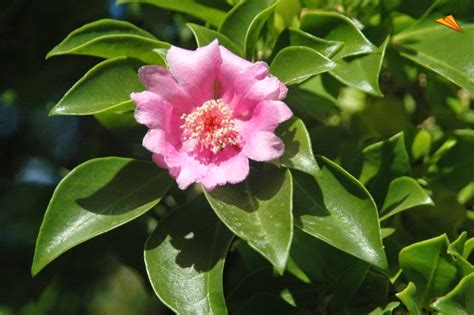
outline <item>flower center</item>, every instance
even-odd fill
[[[232,110],[220,99],[215,100],[214,99],[206,102],[190,114],[184,114],[180,117],[185,121],[181,126],[183,133],[184,140],[195,140],[195,148],[202,150],[206,149],[210,150],[215,154],[229,145],[236,145],[240,144],[238,131],[235,127],[232,117]]]

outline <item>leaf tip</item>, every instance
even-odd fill
[[[59,104],[59,103],[52,108],[51,109],[48,114],[48,116],[56,116],[61,115],[63,114],[63,110],[62,107],[58,106]]]

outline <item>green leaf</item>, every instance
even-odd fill
[[[336,60],[337,66],[329,72],[330,74],[343,83],[356,88],[373,95],[381,97],[384,96],[379,86],[379,77],[383,62],[386,48],[388,43],[388,37],[376,52],[354,58],[349,60],[341,58]]]
[[[240,50],[244,52],[247,57],[251,57],[256,42],[265,23],[277,5],[277,1],[273,0],[254,0],[250,1],[243,1],[236,5],[226,16],[219,28],[219,32],[227,36]]]
[[[407,309],[410,315],[420,315],[420,309],[417,304],[415,300],[416,299],[417,289],[414,283],[413,282],[409,282],[408,286],[401,292],[397,293],[396,295],[403,303]]]
[[[452,256],[457,269],[460,275],[465,276],[469,274],[474,273],[474,267],[468,260],[469,254],[465,255],[464,256],[464,252],[470,249],[466,249],[467,239],[467,234],[465,230],[458,238],[458,239],[451,243],[448,247],[447,252]]]
[[[444,296],[440,298],[432,304],[432,307],[443,314],[456,315],[465,315],[474,314],[474,273],[472,273],[464,277],[454,289]]]
[[[278,127],[277,132],[278,136],[282,139],[285,145],[285,149],[284,153],[280,159],[280,163],[285,166],[296,169],[314,176],[318,174],[319,168],[313,153],[311,145],[311,140],[308,132],[302,120],[293,116],[292,118]]]
[[[341,49],[344,44],[343,42],[326,40],[305,32],[299,29],[293,28],[288,28],[281,33],[273,50],[273,55],[275,55],[281,50],[286,47],[291,46],[305,46],[313,49],[317,51],[324,56],[328,58],[332,57],[335,53]]]
[[[288,104],[301,115],[310,117],[321,121],[325,119],[330,111],[336,108],[335,106],[340,84],[330,76],[320,75],[311,78],[297,86],[289,86],[288,94],[285,101]]]
[[[223,20],[225,16],[225,11],[219,10],[214,7],[201,4],[204,1],[196,0],[178,0],[180,1],[172,0],[117,0],[117,4],[132,3],[143,3],[153,5],[163,9],[176,11],[182,13],[188,14],[192,16],[202,20],[208,22],[214,26],[219,26]]]
[[[472,55],[468,52],[471,52],[474,45],[474,24],[460,23],[464,33],[460,33],[436,23],[430,23],[429,26],[424,24],[417,27],[413,27],[397,35],[392,39],[396,47],[398,47],[402,56],[442,76],[467,90],[474,95],[474,75],[472,71]]]
[[[417,288],[415,298],[417,304],[419,308],[426,304],[431,298],[446,294],[445,293],[455,284],[457,273],[456,269],[449,261],[446,253],[448,245],[448,240],[445,234],[441,236],[410,245],[402,249],[399,255],[400,266],[406,278],[413,282]]]
[[[162,57],[153,51],[153,49],[165,49],[171,46],[167,43],[159,41],[152,35],[137,27],[130,23],[126,22],[108,19],[103,19],[85,25],[70,33],[64,40],[48,53],[47,58],[67,54],[88,55],[106,58],[111,58],[123,56],[132,57],[140,60],[146,63],[164,65],[165,63]]]
[[[359,178],[360,182],[366,186],[378,204],[381,204],[385,197],[387,191],[392,180],[401,176],[410,175],[411,169],[409,158],[406,149],[404,137],[404,133],[400,133],[384,141],[378,142],[367,147],[363,151],[363,163],[361,172]]]
[[[450,136],[446,146],[442,146],[432,157],[434,165],[433,167],[435,172],[432,177],[432,180],[445,187],[456,192],[458,192],[469,184],[473,182],[474,164],[471,157],[474,155],[474,130],[467,129],[465,130],[455,130]]]
[[[32,269],[32,275],[36,274],[58,256],[75,246],[126,223],[141,215],[157,204],[166,193],[172,182],[167,174],[151,162],[139,161],[127,158],[109,157],[90,160],[80,165],[70,172],[58,185],[52,197],[47,209],[38,235]]]
[[[341,306],[347,304],[358,289],[366,276],[369,269],[370,265],[365,262],[337,249],[318,239],[296,228],[294,232],[294,237],[291,249],[291,257],[296,265],[302,270],[303,274],[310,278],[312,282],[334,294],[331,301],[334,304]]]
[[[90,70],[78,81],[50,111],[50,115],[87,115],[94,114],[105,111],[112,108],[121,106],[126,102],[130,102],[130,93],[143,90],[143,87],[138,77],[138,69],[142,64],[134,59],[123,57],[119,57],[114,59],[103,61]]]
[[[308,11],[303,15],[300,28],[306,32],[327,40],[343,42],[344,46],[338,51],[334,57],[336,60],[344,57],[369,53],[376,52],[377,48],[367,39],[357,27],[352,20],[340,14],[331,12],[313,11]]]
[[[223,273],[224,263],[228,248],[233,237],[232,233],[223,225],[204,201],[198,198],[199,203],[195,201],[177,208],[160,222],[147,241],[145,247],[145,260],[148,276],[155,292],[162,302],[178,314],[223,314],[227,313],[224,297],[223,286]]]
[[[377,308],[373,311],[368,314],[369,315],[392,315],[394,310],[399,307],[400,303],[398,302],[391,302],[383,309],[380,307]]]
[[[232,231],[271,262],[281,274],[284,270],[288,256],[293,230],[292,201],[292,181],[290,172],[269,165],[262,170],[252,170],[248,178],[242,183],[235,185],[228,185],[216,188],[211,192],[205,192],[207,199],[218,216],[226,225]]]
[[[201,47],[210,44],[213,40],[217,39],[219,42],[219,44],[225,47],[238,55],[243,56],[243,53],[235,45],[231,40],[224,35],[214,30],[207,28],[203,26],[191,23],[188,23],[187,25],[193,33],[197,43],[198,47]]]
[[[336,64],[316,51],[310,48],[302,46],[291,46],[283,49],[277,54],[272,63],[270,68],[270,72],[277,77],[284,83],[288,85],[292,84],[299,83],[311,77],[321,73],[326,72],[334,68]]]
[[[424,129],[420,128],[410,128],[405,131],[405,136],[407,148],[411,161],[416,161],[422,159],[429,154],[431,147],[432,137],[430,133]]]
[[[384,203],[380,211],[381,216],[380,221],[383,221],[392,216],[406,210],[422,205],[435,205],[431,199],[415,179],[408,177],[401,177],[396,179],[395,179],[390,183]]]
[[[319,158],[318,163],[321,168],[321,176],[313,177],[302,174],[294,174],[294,193],[295,225],[307,233],[335,247],[360,259],[383,269],[387,267],[386,259],[382,245],[380,230],[376,206],[370,195],[358,181],[335,163],[325,158]]]

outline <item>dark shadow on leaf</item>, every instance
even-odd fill
[[[227,185],[216,188],[211,194],[213,198],[219,200],[220,202],[234,206],[244,211],[251,212],[258,210],[258,205],[260,201],[269,200],[275,197],[281,190],[285,180],[285,171],[270,165],[266,165],[262,170],[252,170],[248,178],[242,183],[234,185]],[[272,179],[270,180],[261,181],[264,179]]]
[[[147,163],[132,161],[118,171],[110,181],[91,195],[85,198],[76,199],[77,204],[84,209],[97,214],[104,215],[118,215],[135,210],[140,207],[155,200],[158,196],[151,191],[164,191],[169,183],[163,172],[157,168],[151,172],[150,165]],[[94,177],[95,173],[90,176]]]
[[[380,154],[377,158],[381,159],[380,160],[377,173],[369,179],[365,185],[371,193],[379,207],[382,205],[388,190],[390,184],[393,179],[406,175],[410,175],[409,170],[404,170],[403,159],[399,155],[401,149],[405,150],[405,145],[403,139],[400,139],[396,141],[384,141],[380,149]],[[368,158],[374,159],[374,157],[370,157]],[[401,145],[404,148],[400,148]]]
[[[296,135],[296,129],[290,131],[289,128],[294,121],[290,119],[290,121],[284,123],[279,127],[277,131],[277,135],[282,139],[285,145],[285,151],[282,159],[287,160],[291,159],[296,156],[299,152],[301,146],[299,141],[295,139]]]
[[[410,194],[410,192],[407,192],[405,195],[398,200],[393,203],[386,208],[381,210],[380,212],[381,216],[383,214],[387,214],[394,210],[395,209],[402,204],[405,200],[409,198]]]
[[[398,46],[400,47],[397,47],[399,51],[408,55],[416,56],[419,53],[415,50],[407,47]],[[403,42],[404,45],[415,44],[419,42],[419,40],[407,40]]]
[[[192,267],[199,272],[206,272],[212,269],[219,261],[224,259],[226,255],[228,245],[233,236],[231,232],[222,224],[201,196],[195,200],[176,209],[160,222],[146,244],[145,251],[156,251],[148,255],[155,255],[158,264],[167,258],[166,253],[170,252],[165,248],[171,246],[179,252],[175,258],[175,263],[184,268],[188,268]]]
[[[295,225],[300,226],[304,226],[301,217],[306,215],[314,217],[323,217],[330,216],[331,212],[326,207],[322,191],[314,177],[298,171],[293,171],[294,194],[294,202],[295,216],[294,214]]]

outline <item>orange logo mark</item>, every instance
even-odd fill
[[[436,22],[446,26],[457,31],[462,33],[463,32],[461,28],[455,19],[452,15],[448,15],[447,17],[441,18],[435,20]]]

